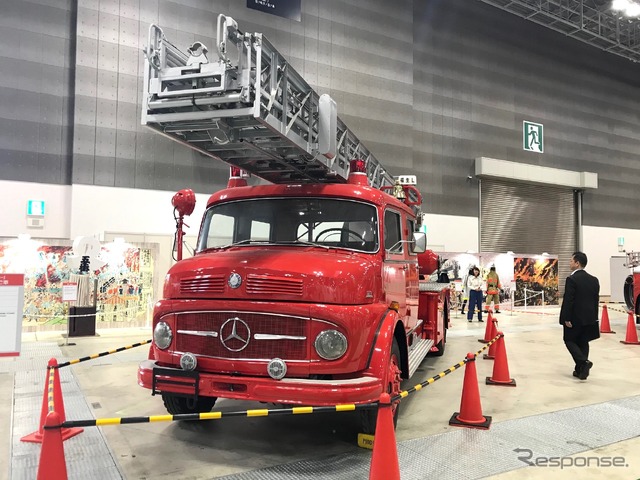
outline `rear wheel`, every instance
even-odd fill
[[[205,413],[210,412],[214,405],[217,399],[216,397],[198,397],[197,400],[190,398],[172,395],[174,394],[163,393],[162,396],[164,404],[168,412],[173,415],[182,414]]]
[[[394,337],[389,362],[387,368],[387,386],[386,391],[392,397],[400,393],[401,389],[400,349],[396,340]],[[373,408],[360,411],[360,420],[362,432],[368,434],[374,434],[376,428],[378,408]],[[394,428],[396,427],[400,402],[396,401],[392,406]]]

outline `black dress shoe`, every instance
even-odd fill
[[[587,360],[583,365],[579,372],[578,373],[578,378],[582,380],[586,380],[588,378],[590,369],[592,368],[593,364],[591,361]]]
[[[482,322],[484,323],[484,320],[480,319],[477,321]]]
[[[579,375],[577,371],[575,369],[573,372],[573,376],[575,377],[579,377]]]

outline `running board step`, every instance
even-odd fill
[[[434,345],[434,341],[431,339],[422,339],[413,345],[409,353],[408,364],[409,362],[409,378],[413,375],[426,356]]]

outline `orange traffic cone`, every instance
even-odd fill
[[[369,476],[369,480],[400,480],[400,474],[399,465],[393,420],[393,413],[389,393],[382,393],[380,397],[374,443]]]
[[[488,352],[489,353],[483,354],[483,359],[488,359],[493,360],[495,359],[496,349],[498,341],[494,341],[489,347]],[[494,330],[497,330],[497,327],[494,326]],[[495,324],[496,321],[494,319],[494,324]]]
[[[626,336],[625,340],[619,342],[624,344],[639,345],[638,336],[635,324],[633,312],[628,314],[628,320],[626,332]]]
[[[455,412],[449,421],[449,425],[482,429],[489,429],[491,422],[491,416],[482,416],[482,409],[480,399],[476,368],[475,355],[468,352],[460,407],[460,412]]]
[[[605,304],[604,303],[602,310],[601,320],[600,327],[600,333],[610,333],[615,334],[616,332],[611,330],[608,313],[607,305]]]
[[[483,339],[478,339],[479,342],[484,343],[489,343],[495,336],[496,325],[493,323],[498,321],[493,318],[491,311],[489,311],[484,337]]]
[[[510,377],[508,365],[507,356],[504,339],[504,334],[501,332],[496,333],[501,336],[496,343],[496,351],[493,371],[491,377],[486,377],[486,385],[516,386],[515,380]]]
[[[60,416],[56,411],[52,411],[46,416],[41,450],[37,473],[37,480],[67,480],[67,473],[62,434],[60,425],[62,421]]]
[[[64,403],[61,390],[57,359],[53,358],[48,362],[47,374],[45,379],[44,392],[41,411],[39,430],[20,439],[24,442],[39,443],[43,443],[43,428],[47,416],[49,412],[48,406],[49,376],[49,371],[54,368],[53,394],[54,408],[60,418],[60,423],[65,422],[65,414]],[[60,433],[63,441],[76,435],[82,432],[83,428],[62,428]]]

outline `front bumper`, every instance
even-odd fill
[[[200,372],[198,375],[186,380],[182,369],[159,368],[154,360],[146,360],[140,363],[138,371],[138,383],[141,387],[152,389],[156,392],[162,392],[188,396],[200,396],[290,404],[322,406],[357,403],[365,403],[377,401],[382,393],[382,379],[366,376],[341,380],[323,380],[291,378],[276,380],[266,377],[233,376]],[[195,385],[191,378],[195,378]]]

